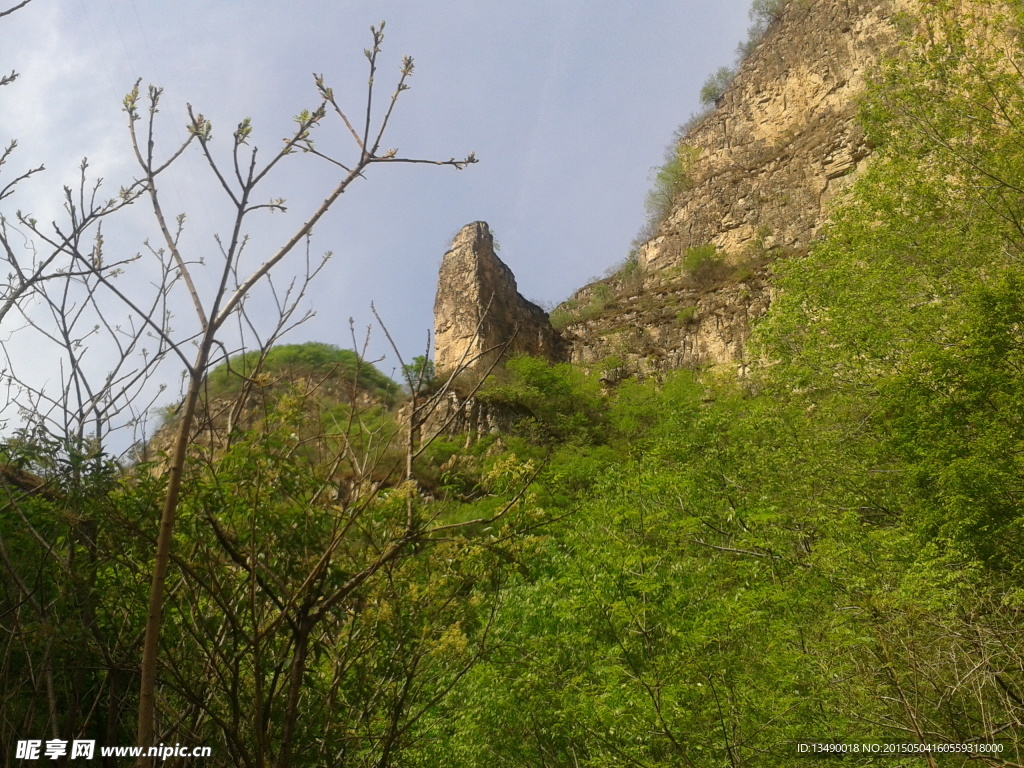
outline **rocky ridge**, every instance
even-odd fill
[[[803,250],[818,233],[830,203],[848,185],[871,151],[856,121],[857,99],[865,88],[867,77],[879,60],[898,41],[892,18],[910,5],[904,0],[789,0],[782,15],[742,66],[711,114],[697,124],[682,140],[694,157],[688,169],[688,188],[678,199],[655,237],[638,250],[639,265],[651,277],[678,265],[688,249],[710,243],[734,259],[752,247]]]
[[[470,357],[509,339],[512,329],[519,329],[506,354],[524,353],[591,366],[612,360],[629,372],[641,374],[720,363],[745,371],[751,322],[766,312],[772,299],[770,265],[772,260],[800,255],[819,232],[831,202],[854,180],[872,151],[855,121],[858,98],[874,65],[897,45],[895,14],[910,7],[910,0],[789,0],[782,14],[741,67],[711,114],[698,122],[681,140],[687,161],[685,186],[654,236],[639,248],[634,265],[614,276],[582,288],[551,314],[561,321],[556,334],[542,311],[517,294],[512,273],[494,254],[489,229],[480,221],[463,228],[442,264],[435,313],[436,363],[443,370],[472,350]],[[472,341],[478,322],[482,332]]]

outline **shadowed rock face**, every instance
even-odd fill
[[[462,228],[443,258],[434,308],[435,328],[435,364],[438,371],[451,371],[464,364],[475,370],[485,370],[504,352],[505,359],[520,353],[556,360],[564,357],[561,339],[551,326],[545,312],[519,294],[513,273],[495,254],[492,235],[486,222],[474,222]]]

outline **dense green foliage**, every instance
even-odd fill
[[[1024,35],[1024,14],[1016,5],[931,3],[915,42],[877,78],[861,118],[877,152],[809,254],[776,265],[779,295],[756,338],[767,365],[747,379],[688,372],[610,386],[595,372],[519,357],[485,384],[479,400],[522,417],[512,435],[437,440],[417,454],[412,481],[397,471],[395,417],[367,403],[345,405],[346,429],[325,430],[324,412],[338,408],[320,389],[280,382],[281,396],[219,451],[188,464],[160,685],[167,740],[215,746],[216,764],[272,764],[290,741],[289,766],[702,766],[822,766],[833,761],[797,760],[795,741],[1002,744],[1000,755],[887,758],[886,766],[1020,766],[1024,740],[1024,192],[1024,64],[1015,43]],[[48,737],[50,729],[127,744],[156,503],[163,485],[158,464],[127,473],[85,450],[49,445],[29,435],[7,446],[7,462],[43,474],[49,485],[29,491],[9,483],[0,525],[0,613],[4,629],[2,738]],[[315,347],[267,355],[267,364],[322,372],[340,361],[334,350]],[[714,251],[695,248],[687,269],[715,262]],[[876,759],[853,755],[845,764],[874,765]]]
[[[403,372],[406,384],[412,391],[424,391],[430,389],[435,382],[436,370],[433,362],[423,355],[414,357],[412,363],[406,365]]]
[[[506,561],[514,560],[531,539],[516,527],[534,525],[532,494],[519,492],[530,467],[508,456],[482,460],[463,480],[479,501],[460,498],[457,510],[468,523],[457,527],[451,503],[430,499],[402,476],[393,416],[382,424],[379,407],[358,398],[344,406],[347,428],[324,430],[338,397],[303,380],[275,383],[278,395],[210,449],[199,442],[188,464],[178,522],[161,661],[161,722],[176,743],[213,746],[216,765],[387,765],[408,747],[416,724],[486,651]],[[42,486],[5,483],[5,513],[0,519],[4,644],[0,730],[5,748],[21,738],[51,738],[55,732],[108,745],[132,744],[138,689],[138,628],[143,625],[158,509],[165,486],[165,456],[125,471],[94,458],[48,460],[69,450],[25,439],[8,445],[6,475],[18,480],[14,467],[27,466],[41,474]]]
[[[637,385],[619,390],[595,420],[594,439],[553,455],[549,467],[552,486],[573,481],[571,522],[551,532],[542,557],[507,597],[501,651],[476,668],[459,699],[464,716],[431,759],[456,764],[540,765],[792,765],[794,739],[999,743],[1007,750],[987,763],[1013,766],[1024,741],[1024,422],[1024,285],[1021,275],[1024,156],[1024,98],[1019,55],[1008,44],[1024,26],[1019,12],[972,14],[952,4],[933,4],[915,44],[880,77],[865,108],[864,125],[878,147],[874,163],[835,214],[823,241],[807,256],[779,266],[780,297],[758,337],[763,353],[775,362],[746,387],[675,377],[659,388]],[[955,756],[934,758],[940,766],[970,762]],[[886,764],[923,765],[917,758]]]
[[[278,345],[271,348],[264,354],[259,351],[253,351],[238,355],[216,367],[208,376],[208,397],[225,397],[237,394],[246,380],[258,373],[268,384],[277,379],[295,380],[300,377],[310,377],[326,380],[353,382],[364,392],[384,398],[392,398],[399,387],[372,365],[362,361],[354,351],[319,342],[308,342],[300,344]]]

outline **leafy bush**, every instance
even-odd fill
[[[592,298],[588,307],[589,311],[595,315],[606,307],[613,297],[613,291],[610,285],[606,283],[601,283],[594,286],[592,290]]]
[[[699,286],[705,287],[726,277],[729,271],[728,267],[713,244],[707,244],[688,249],[682,261],[682,267],[690,279]]]
[[[682,144],[677,132],[666,151],[664,165],[654,170],[653,185],[645,199],[644,205],[648,220],[648,229],[655,230],[667,217],[676,198],[693,185],[690,171],[700,152],[699,149]]]
[[[740,43],[737,49],[737,53],[740,61],[748,57],[753,51],[763,38],[771,24],[780,18],[787,0],[754,0],[749,11],[749,17],[752,23],[748,28],[746,40]]]
[[[729,85],[737,74],[737,69],[733,67],[723,66],[709,76],[702,86],[699,94],[700,102],[704,107],[713,107],[724,94]]]
[[[569,443],[595,443],[603,420],[603,404],[599,383],[596,377],[586,375],[579,369],[566,364],[553,364],[540,359],[523,356],[510,360],[505,369],[490,378],[478,396],[482,402],[498,403],[525,411],[530,415],[520,426],[520,431],[537,442],[556,440]]]
[[[672,140],[666,148],[663,165],[652,168],[652,187],[645,196],[644,205],[646,221],[632,241],[632,249],[626,263],[635,258],[636,253],[642,245],[656,235],[661,225],[669,215],[676,199],[679,195],[692,187],[692,178],[690,171],[700,153],[699,149],[682,143],[682,137],[689,131],[690,123],[686,122],[674,132]]]
[[[624,260],[608,268],[605,272],[605,277],[617,285],[621,288],[634,288],[641,282],[642,274],[638,260],[638,254],[636,249],[632,249]]]
[[[694,319],[697,309],[695,306],[688,306],[680,310],[676,315],[676,320],[681,325],[687,325]]]
[[[598,317],[615,300],[615,289],[608,282],[601,282],[592,286],[589,299],[586,303],[582,303],[577,299],[570,299],[553,309],[549,316],[549,321],[553,328],[559,330],[573,323],[584,322]],[[634,261],[634,266],[627,270],[627,274],[633,274],[634,270],[638,270],[638,265]],[[636,272],[637,278],[640,273]]]
[[[692,273],[702,269],[721,263],[717,248],[712,243],[694,247],[688,249],[681,264],[685,270]]]
[[[424,393],[433,391],[436,379],[436,371],[434,362],[424,356],[420,355],[413,358],[412,362],[405,365],[403,370],[406,386],[418,393]]]
[[[579,307],[579,303],[574,299],[570,299],[550,311],[549,316],[549,321],[552,327],[556,330],[560,330],[577,321],[577,311]]]

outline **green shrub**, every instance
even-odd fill
[[[692,282],[701,287],[706,287],[725,278],[729,272],[729,268],[713,244],[708,244],[688,249],[682,261],[682,267]]]
[[[695,306],[682,308],[676,315],[676,320],[682,325],[689,324],[694,319],[697,309]]]
[[[690,418],[695,410],[700,407],[704,389],[695,373],[689,371],[676,371],[667,375],[665,379],[660,381],[654,379],[640,380],[632,378],[624,380],[610,398],[607,414],[609,439],[613,445],[628,446],[631,451],[641,444],[660,435],[662,430],[671,428],[676,421]]]
[[[552,364],[541,359],[523,356],[510,359],[504,370],[490,377],[478,396],[481,401],[498,404],[517,409],[529,415],[519,424],[518,431],[535,442],[561,441],[571,443],[596,443],[603,421],[603,401],[597,376],[588,376],[579,369],[567,364]]]
[[[638,253],[636,248],[632,248],[624,260],[608,268],[605,272],[605,277],[620,287],[635,287],[637,283],[641,281],[642,273],[638,260]]]
[[[406,386],[418,393],[427,393],[434,389],[436,377],[435,363],[423,355],[414,357],[411,363],[405,365],[403,370]]]
[[[570,299],[552,310],[549,315],[549,322],[555,330],[560,330],[576,321],[577,317],[578,302],[574,300]]]
[[[723,66],[707,78],[702,87],[699,94],[700,102],[703,106],[709,108],[715,106],[717,101],[723,96],[729,85],[737,74],[737,69],[732,67]]]
[[[606,283],[601,283],[594,286],[592,290],[592,296],[588,308],[594,314],[598,313],[606,307],[612,300],[614,296],[612,287]]]
[[[718,251],[717,247],[712,244],[707,244],[687,249],[686,253],[681,264],[686,272],[693,274],[720,266],[722,263],[722,259]]]
[[[771,25],[782,16],[783,10],[786,4],[786,0],[754,0],[748,13],[752,24],[748,27],[746,40],[740,43],[737,49],[737,53],[740,61],[748,57],[760,42]]]
[[[362,360],[354,351],[319,342],[308,342],[303,344],[281,345],[271,348],[264,357],[261,351],[248,352],[231,358],[211,371],[207,379],[209,397],[214,398],[232,396],[241,391],[243,381],[259,373],[268,376],[271,381],[278,378],[316,377],[350,382],[355,379],[360,389],[372,395],[390,399],[397,389],[395,383],[369,363]]]
[[[653,169],[653,186],[646,196],[644,204],[647,220],[646,224],[637,239],[645,241],[654,235],[661,224],[668,216],[677,197],[692,186],[690,171],[700,152],[698,148],[682,144],[679,129],[665,152],[665,162],[659,167]]]
[[[592,285],[590,299],[584,305],[577,299],[570,299],[552,310],[549,316],[549,322],[554,329],[559,330],[573,323],[584,322],[598,317],[615,299],[615,291],[612,285],[604,282]]]
[[[697,126],[713,113],[713,108],[704,107],[699,111],[692,114],[678,129],[681,134],[685,136],[695,129]]]
[[[615,372],[625,367],[626,363],[622,358],[616,355],[611,355],[601,360],[597,367],[605,375]]]

